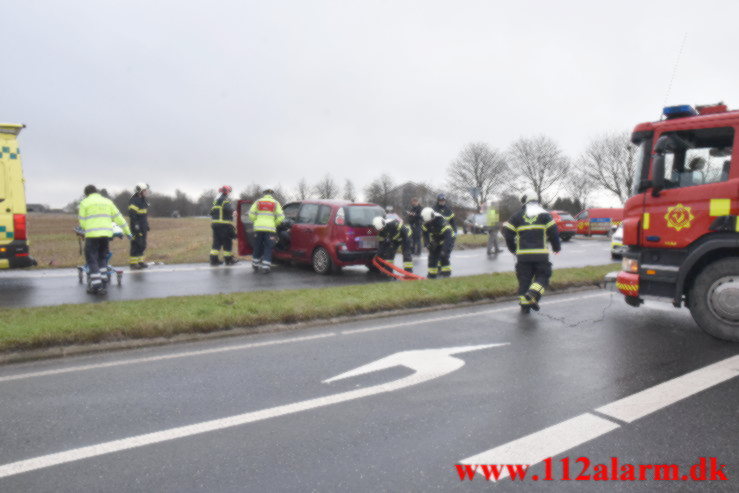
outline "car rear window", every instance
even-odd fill
[[[385,217],[385,212],[380,206],[347,206],[345,207],[347,222],[347,226],[360,227],[368,227],[372,226],[372,219],[377,216]]]
[[[561,220],[566,221],[574,221],[574,219],[570,214],[566,213],[559,213]]]

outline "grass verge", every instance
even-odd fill
[[[491,299],[515,294],[517,284],[514,273],[496,273],[435,281],[395,282],[332,288],[240,293],[45,307],[0,309],[0,351],[26,350],[63,345],[158,337],[168,337],[185,333],[201,333],[237,327],[250,327],[278,323],[291,323],[400,309]],[[617,264],[556,270],[550,284],[553,290],[577,286],[597,285],[606,273],[615,269]]]

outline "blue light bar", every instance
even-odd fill
[[[698,115],[698,112],[690,105],[676,105],[678,106],[663,107],[663,114],[666,119],[680,118],[694,116]]]

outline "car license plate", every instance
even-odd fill
[[[364,237],[357,237],[357,241],[360,248],[367,249],[373,249],[378,247],[378,238],[375,236],[366,236]]]

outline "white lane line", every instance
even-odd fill
[[[134,364],[167,360],[196,356],[248,349],[281,344],[304,341],[335,336],[335,332],[323,334],[253,343],[217,348],[177,353],[173,354],[122,360],[95,364],[76,366],[51,370],[17,374],[0,377],[0,382],[24,379],[28,378],[61,374],[96,369],[114,367]]]
[[[370,332],[389,329],[393,328],[432,323],[443,321],[489,314],[494,313],[514,310],[518,310],[518,305],[512,303],[510,306],[499,308],[447,316],[437,317],[378,326],[358,329],[353,329],[341,331],[341,335],[346,335]],[[572,298],[558,299],[544,302],[541,304],[545,307],[549,305],[563,303],[572,302],[595,297],[610,295],[610,292],[600,292],[594,294]]]
[[[461,460],[459,464],[519,464],[524,465],[537,463],[566,451],[582,443],[592,440],[620,427],[617,423],[586,413],[575,417],[526,436]],[[507,470],[503,468],[499,480],[508,476]]]
[[[617,419],[629,423],[695,394],[739,375],[739,354],[701,369],[673,379],[596,409],[600,413]]]
[[[459,464],[535,464],[549,457],[553,457],[620,427],[620,424],[586,413],[534,433],[461,460]],[[675,378],[596,409],[601,414],[629,423],[669,406],[674,403],[735,377],[739,376],[739,354],[716,363]]]

